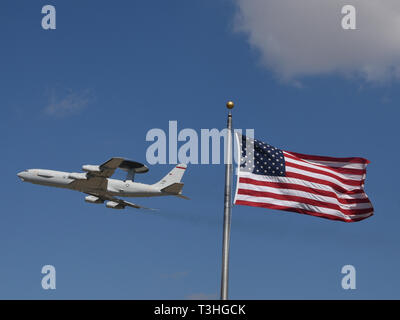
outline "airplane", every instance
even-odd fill
[[[114,209],[123,209],[128,206],[139,209],[150,209],[124,200],[117,197],[144,197],[167,196],[171,195],[186,199],[190,199],[181,194],[184,183],[180,182],[187,167],[187,164],[179,164],[167,174],[164,178],[152,185],[134,182],[134,178],[135,174],[141,174],[149,171],[148,167],[141,163],[129,160],[119,157],[115,157],[100,165],[83,165],[81,170],[86,171],[81,173],[56,171],[43,169],[30,169],[19,172],[17,176],[24,182],[79,191],[87,194],[85,201],[89,203],[93,203],[97,204],[106,202],[106,207]],[[110,179],[117,168],[127,171],[126,180]]]

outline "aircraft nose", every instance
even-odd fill
[[[25,176],[25,173],[27,172],[22,171],[18,173],[17,176],[22,180],[24,180]]]

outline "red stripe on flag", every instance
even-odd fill
[[[320,167],[326,168],[332,171],[344,174],[364,175],[366,173],[366,169],[343,168],[337,167],[333,167],[312,162],[312,166],[313,165]],[[291,154],[284,152],[285,158],[287,158],[303,162],[307,163],[311,163],[310,162],[306,162],[305,160],[291,155]]]
[[[338,162],[357,163],[364,164],[368,164],[371,162],[370,161],[364,158],[357,157],[345,158],[340,158],[324,156],[318,156],[302,154],[294,152],[289,151],[285,151],[293,155],[302,159],[319,161]]]
[[[333,189],[342,193],[347,193],[347,195],[349,191],[361,190],[361,192],[357,192],[357,193],[361,193],[365,192],[361,189],[356,189],[350,190],[343,188],[343,187],[329,181],[312,177],[296,173],[290,172],[286,172],[286,177],[294,178],[307,181],[316,183],[329,186]]]
[[[332,220],[338,220],[346,222],[353,222],[360,221],[373,215],[372,209],[371,211],[371,215],[370,215],[363,217],[353,217],[349,219],[346,219],[342,217],[329,214],[326,214],[304,209],[288,207],[288,206],[275,205],[266,203],[261,203],[241,200],[237,200],[234,204],[243,205],[257,207],[269,208],[270,209],[281,210],[300,213],[324,218]]]
[[[356,215],[368,213],[372,211],[372,207],[363,209],[344,209],[336,204],[320,201],[298,196],[277,194],[269,192],[261,191],[248,190],[244,189],[239,189],[238,194],[246,195],[263,198],[271,198],[279,200],[291,201],[299,203],[311,205],[322,208],[326,208],[336,210],[341,212],[346,215]]]
[[[357,180],[345,179],[334,174],[329,172],[317,169],[304,166],[288,162],[284,163],[287,167],[291,167],[296,168],[301,170],[315,173],[331,177],[345,184],[352,186],[360,186],[363,184],[364,180]]]
[[[248,184],[269,187],[281,189],[287,189],[301,191],[323,196],[329,197],[337,199],[340,203],[347,204],[362,203],[366,203],[370,202],[368,198],[356,198],[350,199],[344,198],[340,198],[335,192],[323,190],[307,187],[303,185],[280,182],[279,183],[275,182],[263,181],[256,180],[249,178],[239,178],[239,183],[243,183]],[[356,194],[360,194],[364,193],[363,190],[355,190],[358,192],[352,192],[347,195]]]

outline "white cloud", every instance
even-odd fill
[[[51,90],[49,97],[48,105],[44,108],[44,112],[48,115],[53,116],[64,116],[80,112],[82,110],[88,106],[93,99],[93,93],[87,89],[79,92],[70,90],[62,95],[61,96],[56,94],[55,90]]]
[[[382,81],[394,78],[400,78],[400,0],[394,0],[284,0],[236,0],[238,11],[235,21],[235,30],[247,33],[249,44],[260,52],[262,63],[276,73],[281,79],[292,81],[304,76],[337,73],[349,76],[363,77],[366,81]],[[341,21],[343,16],[341,12],[342,6],[352,4],[356,9],[357,30],[346,30],[342,29]]]

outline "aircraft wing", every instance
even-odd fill
[[[124,162],[124,159],[122,158],[111,158],[111,159],[99,166],[100,170],[101,171],[97,174],[103,177],[108,178],[112,176],[117,168],[121,165],[120,164]]]
[[[121,205],[131,207],[138,209],[157,210],[155,209],[149,208],[142,206],[126,201],[122,199],[116,198],[109,195],[103,194],[88,193],[86,194],[92,195],[99,198],[103,200],[110,201],[114,202]]]

